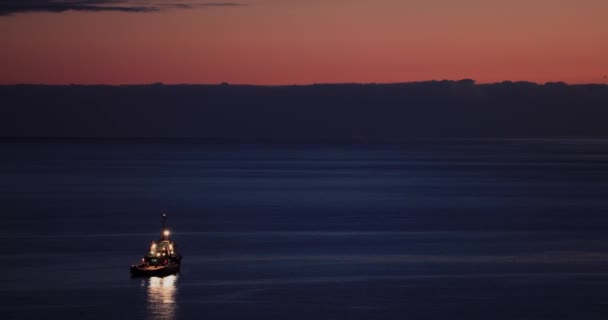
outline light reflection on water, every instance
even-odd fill
[[[177,289],[176,284],[178,277],[176,274],[162,278],[156,277],[152,277],[146,280],[142,280],[142,285],[147,285],[148,306],[147,307],[148,312],[147,317],[149,319],[160,319],[169,320],[176,319],[176,314],[177,308],[176,301]]]

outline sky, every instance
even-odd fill
[[[0,0],[0,84],[30,83],[45,84],[221,83],[259,84],[362,83],[382,83],[471,78],[480,83],[500,82],[504,80],[537,82],[562,81],[569,83],[608,83],[608,0],[265,0],[200,1],[196,0],[144,0],[134,1],[96,0]]]

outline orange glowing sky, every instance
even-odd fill
[[[59,13],[20,13],[0,17],[0,83],[95,84],[162,83],[207,83],[294,84],[349,82],[401,82],[426,80],[471,78],[483,83],[507,80],[525,80],[538,82],[563,81],[570,83],[608,83],[608,1],[602,0],[313,0],[242,0],[240,6],[211,6],[189,9],[172,9],[143,13],[70,11]]]

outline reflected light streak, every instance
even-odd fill
[[[149,278],[147,282],[148,306],[148,319],[176,319],[176,313],[177,309],[176,302],[176,296],[177,290],[176,285],[177,279],[177,275],[172,275],[163,278],[155,277]]]

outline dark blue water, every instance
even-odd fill
[[[9,319],[140,319],[564,319],[607,319],[608,307],[608,140],[545,140],[461,141],[420,141],[402,145],[367,146],[270,145],[209,145],[192,143],[134,142],[2,142],[0,163],[1,263],[0,313]],[[166,278],[129,279],[128,266],[138,261],[160,228],[160,213],[165,212],[184,257],[181,275]]]

